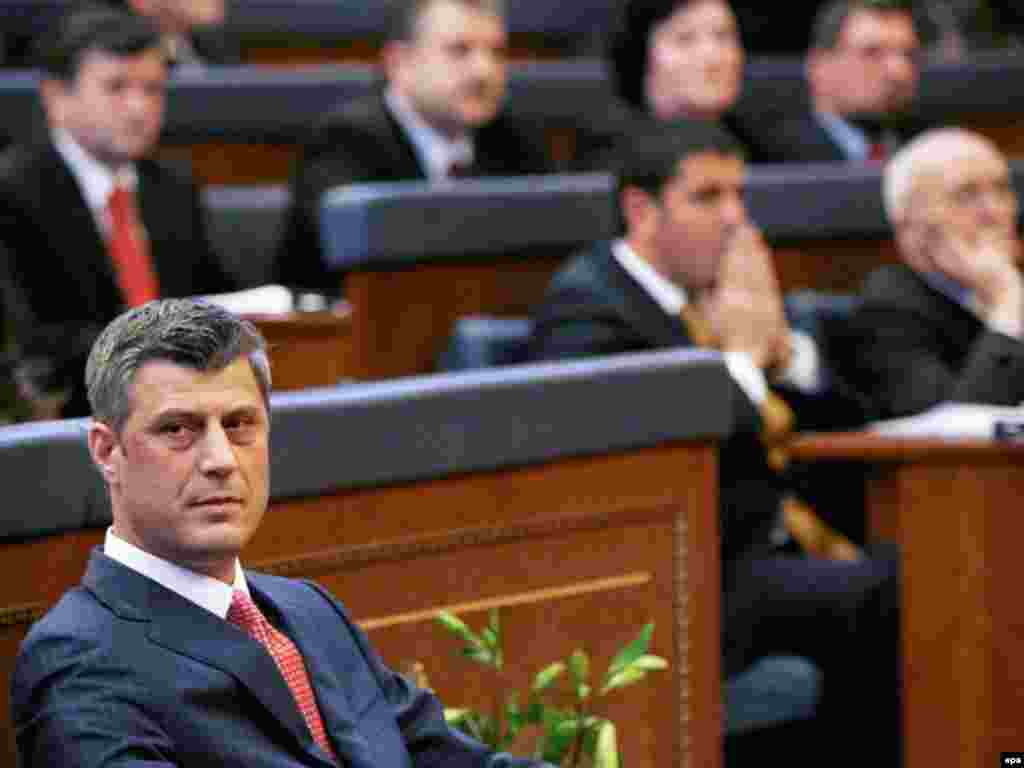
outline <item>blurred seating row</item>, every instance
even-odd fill
[[[459,375],[441,375],[274,395],[270,509],[246,553],[247,566],[286,575],[313,578],[342,597],[389,663],[422,662],[432,685],[452,704],[465,703],[489,684],[455,659],[450,639],[430,619],[442,607],[464,612],[474,624],[491,607],[500,607],[509,645],[509,673],[524,688],[536,670],[583,644],[602,667],[645,621],[657,622],[652,651],[670,659],[670,669],[609,702],[609,714],[619,722],[621,746],[634,766],[683,765],[718,766],[723,690],[719,682],[718,550],[715,520],[715,443],[731,422],[721,359],[712,352],[671,351]],[[15,650],[33,620],[78,579],[110,516],[101,479],[89,462],[84,442],[85,419],[0,428],[0,463],[4,469],[8,502],[0,513],[0,612],[0,684],[7,688]],[[7,697],[0,697],[0,766],[14,765]],[[750,726],[751,708],[738,706],[734,728]]]
[[[344,293],[351,311],[337,329],[345,334],[347,376],[357,379],[378,379],[433,371],[457,319],[469,315],[523,316],[539,301],[552,273],[573,251],[590,241],[615,235],[610,178],[602,173],[461,181],[437,186],[418,182],[342,187],[325,197],[322,214],[326,253],[335,267],[344,271]],[[839,166],[752,168],[747,194],[750,213],[772,245],[781,287],[786,292],[808,289],[833,293],[853,293],[869,270],[898,258],[882,211],[879,170]],[[230,270],[252,286],[272,279],[276,237],[287,202],[287,189],[275,186],[255,188],[208,188],[205,193],[213,240]],[[1012,164],[1015,183],[1024,185],[1024,162]],[[324,383],[338,380],[320,378],[311,370],[312,380]]]
[[[199,180],[216,183],[260,183],[287,179],[294,148],[322,113],[374,86],[375,68],[352,64],[290,69],[243,66],[176,74],[171,83],[163,144],[172,147],[211,145],[196,169]],[[1006,95],[1024,84],[1024,58],[991,54],[962,65],[932,65],[923,71],[919,107],[922,118],[938,122],[956,122],[971,126],[994,139],[1009,156],[1024,156],[1024,131],[1020,126],[1020,107]],[[615,104],[602,62],[594,59],[518,63],[511,68],[508,109],[547,128],[554,156],[567,166],[572,161],[575,131],[605,119]],[[756,60],[748,65],[740,109],[755,113],[804,99],[803,65],[798,59]],[[0,108],[6,119],[0,131],[17,140],[41,130],[42,118],[36,95],[37,74],[30,71],[0,72]],[[237,147],[259,145],[240,162]]]
[[[241,41],[249,59],[275,55],[274,46],[281,46],[276,58],[289,55],[288,48],[313,47],[322,61],[326,51],[359,42],[380,42],[386,22],[386,2],[370,0],[229,0],[226,25],[229,34]],[[582,42],[591,41],[607,29],[616,6],[615,0],[576,0],[572,3],[550,3],[537,0],[512,0],[508,5],[508,24],[512,40],[525,36],[538,51],[567,52],[578,50]],[[73,4],[74,0],[6,0],[0,6],[0,30],[21,36],[34,37],[44,32]]]

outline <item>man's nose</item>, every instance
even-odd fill
[[[205,474],[216,474],[221,475],[228,474],[238,467],[234,447],[228,435],[222,426],[216,425],[207,430],[201,441],[201,451],[199,459],[199,470]]]

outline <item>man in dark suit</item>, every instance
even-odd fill
[[[961,129],[940,129],[924,133],[899,152],[885,167],[884,201],[904,264],[883,267],[868,277],[862,290],[863,303],[851,320],[851,337],[839,365],[839,371],[861,391],[876,418],[908,416],[947,400],[1013,406],[1024,402],[1024,278],[1019,265],[1018,202],[1006,160],[993,144],[979,135]]]
[[[279,257],[280,279],[284,284],[326,294],[338,294],[341,276],[329,271],[323,261],[319,231],[319,208],[322,194],[331,187],[353,183],[416,180],[436,181],[467,176],[504,176],[547,172],[551,169],[540,137],[501,111],[506,91],[506,29],[501,0],[397,0],[392,9],[390,25],[382,54],[387,87],[325,116],[304,148],[291,183],[292,200]]]
[[[156,29],[144,18],[106,8],[89,8],[63,19],[48,55],[40,90],[50,131],[34,143],[10,148],[0,162],[0,241],[4,246],[5,300],[14,319],[14,328],[25,363],[23,381],[32,398],[54,389],[69,396],[61,411],[66,417],[88,413],[81,381],[87,349],[101,328],[127,306],[158,296],[180,296],[228,291],[231,286],[208,242],[197,191],[190,180],[150,159],[162,125],[167,72]]]
[[[909,137],[921,129],[920,122],[911,116],[919,78],[920,42],[909,5],[898,1],[880,2],[873,0],[834,0],[821,8],[813,25],[811,46],[806,59],[809,110],[793,109],[793,105],[749,107],[742,117],[743,132],[754,162],[880,162]]]
[[[769,452],[778,448],[778,385],[793,391],[813,391],[819,369],[814,342],[788,329],[766,244],[746,215],[743,199],[744,166],[734,139],[711,123],[694,122],[655,126],[627,138],[616,155],[616,196],[625,236],[598,244],[572,259],[555,277],[536,313],[530,356],[538,360],[556,360],[678,346],[713,345],[722,350],[732,380],[735,432],[721,446],[719,474],[723,571],[723,653],[725,675],[735,674],[764,654],[794,653],[812,658],[824,669],[823,721],[838,734],[855,722],[876,737],[874,760],[850,747],[854,764],[876,764],[895,757],[895,724],[898,720],[897,599],[896,563],[893,557],[864,557],[842,561],[782,553],[773,538],[786,481],[772,464]],[[798,400],[792,399],[799,425],[802,412]]]
[[[113,523],[102,546],[93,551],[81,585],[69,591],[30,631],[19,652],[12,680],[12,713],[23,767],[127,765],[243,768],[299,766],[510,768],[537,764],[492,752],[448,727],[438,699],[386,668],[339,602],[317,584],[244,571],[238,555],[260,525],[269,497],[270,370],[262,338],[252,325],[213,305],[185,298],[151,302],[117,317],[96,340],[85,373],[94,416],[88,432],[89,451],[109,489]]]

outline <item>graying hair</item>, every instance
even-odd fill
[[[249,361],[267,407],[272,383],[264,338],[251,323],[215,305],[194,299],[165,299],[151,302],[127,311],[113,320],[94,342],[87,361],[85,375],[88,397],[94,418],[119,432],[130,415],[132,403],[130,390],[136,373],[146,363],[153,360],[165,360],[201,371],[218,371],[244,355]]]
[[[968,130],[956,127],[929,129],[898,150],[885,166],[883,177],[883,204],[888,220],[895,225],[903,220],[918,182],[923,175],[930,173],[941,173],[950,163],[982,153],[990,153],[1002,157],[997,147],[984,136]]]

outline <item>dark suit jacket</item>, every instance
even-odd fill
[[[87,414],[81,379],[88,350],[99,331],[125,308],[104,239],[72,173],[50,143],[33,146],[13,146],[0,161],[0,240],[9,259],[3,266],[9,289],[5,295],[23,356],[47,360],[54,367],[54,384],[74,387],[67,417]],[[162,297],[178,297],[229,290],[234,286],[221,267],[208,242],[197,190],[191,182],[149,159],[137,163],[139,213],[147,232]]]
[[[693,345],[682,320],[668,315],[613,257],[609,243],[602,242],[571,260],[555,277],[534,315],[535,328],[528,353],[531,360],[558,360]],[[771,551],[770,533],[775,523],[783,481],[771,470],[759,440],[760,412],[735,382],[729,387],[734,413],[733,436],[724,442],[719,470],[723,562]]]
[[[851,320],[848,341],[835,346],[843,351],[837,358],[838,372],[862,393],[876,419],[912,415],[945,400],[1015,406],[1024,400],[1024,342],[988,329],[975,315],[925,281],[912,268],[902,264],[883,267],[869,275],[862,289],[863,303]]]
[[[23,767],[108,765],[266,768],[333,765],[314,742],[280,672],[265,649],[243,631],[96,550],[80,586],[72,590],[31,630],[20,651],[12,680],[12,713]],[[314,583],[251,573],[245,574],[254,599],[300,650],[311,679],[327,735],[342,765],[354,768],[401,768],[423,766],[510,768],[528,763],[492,753],[447,727],[437,698],[388,670],[338,602]]]
[[[351,101],[326,116],[319,124],[313,136],[304,146],[291,181],[292,205],[287,217],[278,263],[280,283],[330,295],[339,293],[340,276],[324,266],[319,233],[319,207],[322,194],[330,188],[351,183],[426,180],[426,171],[420,165],[413,145],[385,104],[382,91]],[[508,176],[550,172],[552,168],[541,141],[530,136],[525,128],[506,116],[500,116],[475,132],[474,140],[475,159],[472,174],[479,176]]]
[[[739,119],[737,130],[743,137],[749,149],[751,161],[757,163],[783,163],[787,162],[816,163],[846,162],[848,158],[840,146],[812,112],[785,113],[761,112],[752,111]],[[891,121],[883,130],[887,146],[894,150],[928,126],[924,122],[911,118]]]

